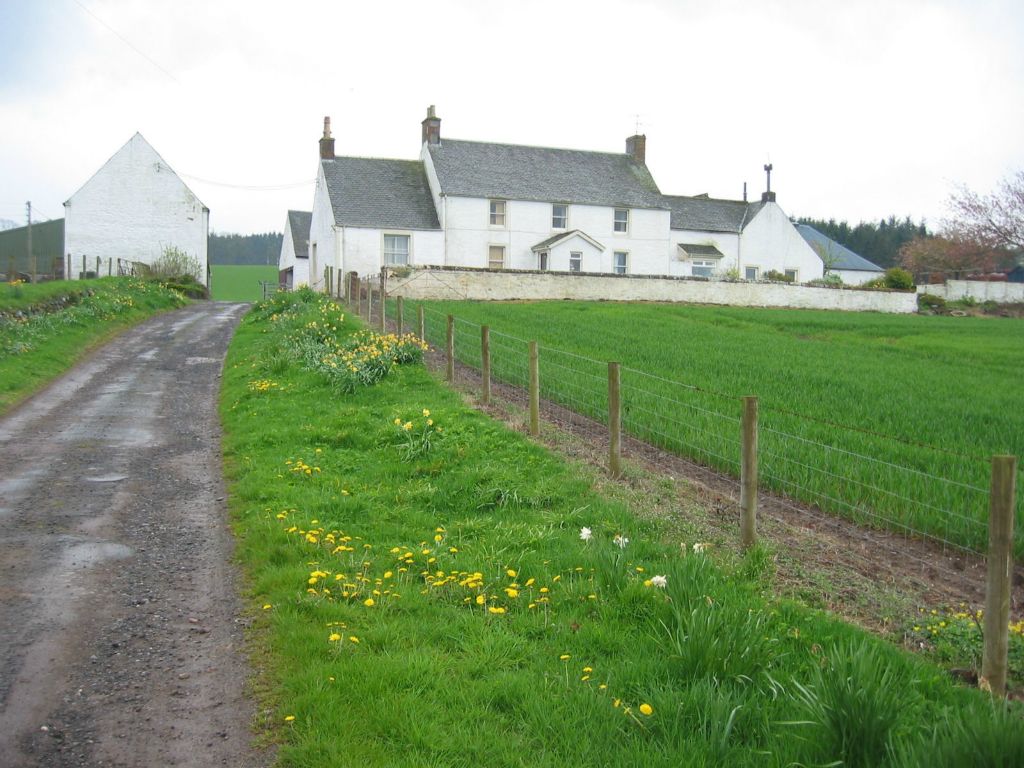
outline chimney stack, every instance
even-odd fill
[[[639,163],[645,165],[646,147],[646,135],[636,134],[626,139],[626,154],[630,155]]]
[[[434,105],[430,105],[427,112],[427,117],[422,121],[421,142],[436,145],[440,145],[440,128],[441,120],[436,115]]]
[[[767,177],[766,186],[766,190],[761,197],[762,202],[775,202],[776,198],[775,193],[771,191],[771,173],[773,169],[773,165],[771,163],[763,165]]]
[[[335,160],[335,153],[334,140],[331,136],[330,125],[330,117],[325,115],[324,122],[324,130],[323,135],[319,142],[321,159],[331,160]]]

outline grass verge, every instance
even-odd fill
[[[186,301],[181,294],[157,283],[130,278],[103,278],[98,280],[57,282],[31,285],[0,284],[0,413],[4,413],[40,387],[68,369],[91,350],[121,330],[158,312],[182,306]]]
[[[300,291],[260,305],[242,321],[228,354],[221,407],[238,555],[248,575],[254,647],[258,648],[270,714],[265,726],[279,738],[281,765],[561,766],[575,764],[622,766],[846,764],[851,765],[953,765],[964,733],[992,733],[974,764],[1010,764],[1024,757],[1024,733],[1017,710],[1006,711],[976,691],[954,687],[939,669],[818,611],[762,598],[757,558],[726,570],[697,542],[668,541],[663,525],[631,516],[624,504],[602,497],[573,465],[472,410],[416,363],[388,366],[387,375],[343,394],[310,353],[309,338],[320,338],[327,350],[359,328],[326,299]],[[367,357],[384,345],[359,344]]]

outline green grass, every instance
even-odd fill
[[[1024,455],[1024,402],[1018,380],[1024,367],[1024,321],[1008,319],[929,317],[834,312],[578,302],[489,303],[437,302],[427,303],[428,337],[433,345],[444,347],[444,313],[456,314],[456,352],[462,361],[479,367],[479,323],[492,328],[492,366],[497,377],[525,384],[527,360],[524,339],[539,340],[542,395],[599,419],[606,419],[607,360],[621,361],[625,429],[640,438],[738,475],[740,397],[758,395],[760,410],[760,476],[762,484],[864,524],[924,534],[978,551],[986,549],[990,457],[995,454]],[[1024,557],[1024,494],[1018,494],[1016,554]]]
[[[181,306],[186,302],[181,295],[156,283],[129,278],[103,278],[98,280],[70,281],[24,285],[0,284],[0,413],[4,412],[52,379],[64,372],[91,350],[121,330],[157,312]],[[59,309],[54,308],[55,302],[63,297],[69,300]]]
[[[729,574],[704,553],[684,556],[658,522],[635,520],[623,505],[599,496],[579,469],[471,409],[417,364],[397,365],[378,383],[343,394],[316,372],[296,342],[328,324],[340,339],[358,327],[324,299],[305,292],[280,296],[245,317],[228,352],[221,401],[229,499],[254,622],[249,646],[260,663],[264,737],[280,742],[280,766],[556,766],[821,765],[837,759],[876,759],[875,765],[944,764],[931,759],[963,732],[986,730],[996,759],[1007,759],[1021,739],[1021,723],[991,710],[981,693],[953,687],[940,670],[830,617],[790,603],[766,603],[751,566]],[[656,575],[667,578],[664,590],[644,582]],[[432,441],[408,441],[430,428]],[[630,539],[623,549],[613,542],[618,534]]]
[[[276,285],[278,278],[277,266],[229,265],[211,265],[211,289],[212,299],[218,301],[243,302],[252,302],[262,299],[262,292],[259,282],[264,281]]]

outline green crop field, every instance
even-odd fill
[[[760,478],[763,485],[865,524],[930,537],[982,553],[986,544],[991,455],[1024,455],[1024,322],[1015,319],[902,316],[812,311],[573,302],[508,303],[432,302],[426,305],[428,339],[443,347],[446,313],[455,314],[457,357],[468,365],[480,366],[480,324],[490,325],[494,376],[521,385],[527,381],[526,339],[539,341],[542,396],[599,419],[606,418],[607,360],[622,362],[623,426],[631,434],[735,475],[739,470],[741,395],[758,395],[760,410]],[[1018,493],[1016,555],[1024,555],[1024,521]]]
[[[278,277],[277,266],[227,265],[211,265],[211,296],[216,301],[250,302],[262,299],[260,280],[276,284]]]

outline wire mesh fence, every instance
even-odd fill
[[[950,450],[808,417],[786,409],[761,407],[759,429],[759,486],[800,503],[803,508],[844,518],[857,524],[934,542],[946,550],[984,556],[987,549],[990,459],[960,454]],[[694,386],[630,368],[621,368],[622,430],[629,436],[735,478],[741,469],[740,396]],[[600,424],[608,424],[608,363],[544,344],[538,348],[540,398]],[[491,380],[526,389],[529,383],[528,339],[490,330]],[[454,345],[456,361],[478,372],[482,370],[481,325],[462,318],[454,318]],[[427,342],[444,351],[447,341],[447,315],[424,304]],[[1017,526],[1014,536],[1015,555],[1024,558],[1024,526]]]

